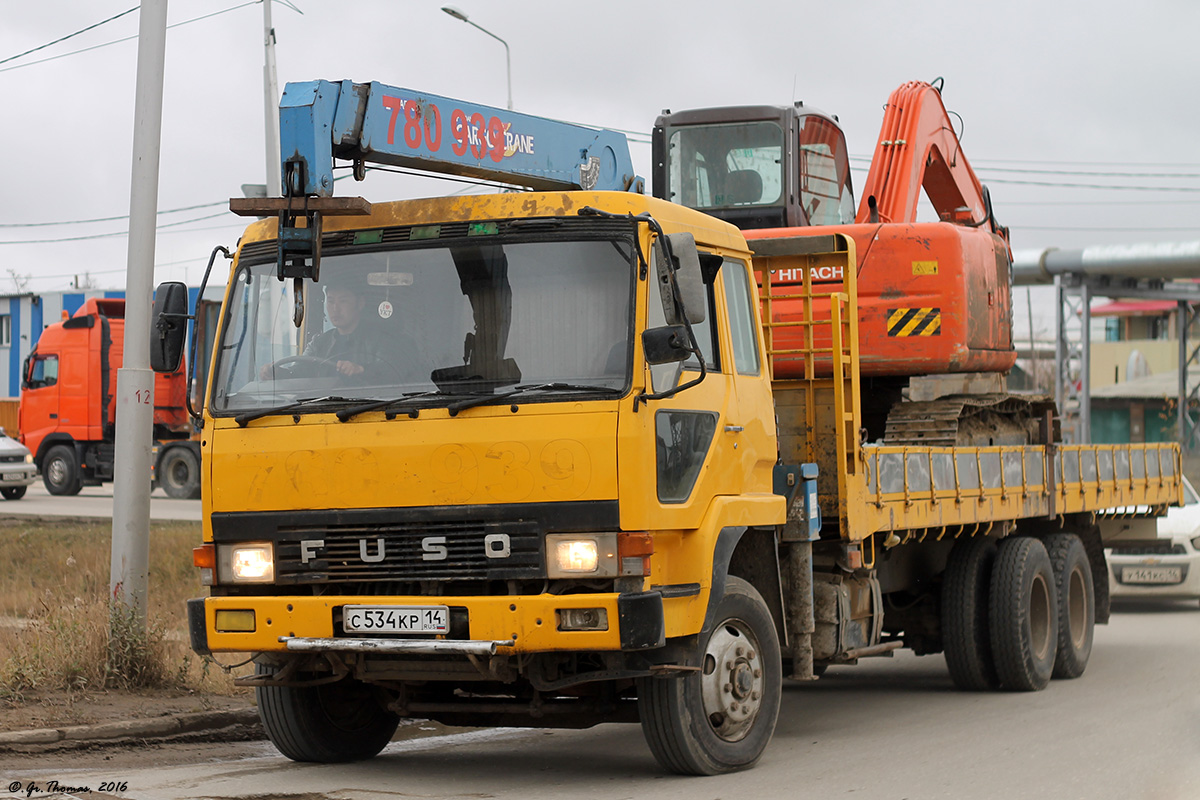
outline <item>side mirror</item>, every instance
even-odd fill
[[[152,369],[156,372],[171,373],[179,369],[184,347],[187,327],[186,322],[190,317],[188,313],[188,294],[186,284],[179,282],[164,282],[156,290],[152,317],[153,323],[150,345],[150,360]]]
[[[643,332],[642,336],[643,348],[647,362],[651,365],[656,365],[686,361],[693,354],[688,341],[687,329],[682,325],[674,325],[648,329]]]
[[[699,257],[694,238],[691,233],[677,233],[664,236],[669,242],[674,263],[669,263],[665,249],[661,244],[656,250],[656,271],[661,298],[667,322],[671,325],[681,325],[685,321],[677,307],[670,288],[669,273],[673,271],[687,323],[698,324],[704,321],[707,299]]]

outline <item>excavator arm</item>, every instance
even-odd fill
[[[964,154],[941,99],[940,87],[925,82],[911,81],[901,86],[890,95],[856,219],[858,223],[877,222],[915,222],[920,189],[924,189],[940,220],[975,226],[987,224],[1007,241],[1007,230],[997,226],[992,215],[986,189],[980,183]]]

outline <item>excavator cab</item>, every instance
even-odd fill
[[[663,114],[657,119],[653,134],[653,195],[703,211],[745,229],[847,224],[853,222],[855,207],[845,138],[835,118],[799,104],[792,106],[724,107]]]

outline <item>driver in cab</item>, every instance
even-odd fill
[[[349,377],[361,375],[371,363],[379,361],[381,348],[377,336],[363,328],[362,319],[366,298],[351,284],[328,285],[325,289],[325,315],[332,328],[323,332],[312,339],[304,351],[305,355],[323,359],[333,365],[339,374]]]

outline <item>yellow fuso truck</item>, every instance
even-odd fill
[[[945,655],[956,681],[969,688],[1034,689],[1083,672],[1096,616],[1106,613],[1102,535],[1138,536],[1147,517],[1181,496],[1177,447],[884,447],[860,441],[853,239],[836,234],[797,239],[756,261],[739,230],[710,216],[641,194],[621,142],[594,131],[377,84],[289,84],[281,108],[285,197],[233,203],[240,212],[278,215],[249,226],[234,256],[203,405],[203,543],[194,553],[210,595],[188,603],[192,646],[199,654],[253,653],[258,704],[266,732],[281,752],[298,761],[330,762],[369,758],[386,746],[402,717],[428,718],[455,725],[576,727],[637,720],[656,759],[670,771],[708,775],[752,766],[766,749],[779,714],[783,679],[813,680],[827,667],[906,648]],[[480,178],[507,177],[533,190],[385,203],[330,197],[332,159],[425,167]],[[816,295],[810,281],[786,288],[808,311],[809,329],[808,378],[772,383],[771,303],[782,302],[771,271],[799,264],[840,265],[848,279],[837,293]],[[158,289],[155,367],[169,367],[181,348],[186,302],[178,284]]]

